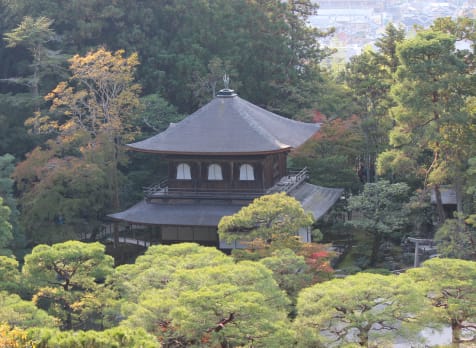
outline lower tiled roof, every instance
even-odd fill
[[[108,215],[112,219],[136,224],[155,225],[209,226],[217,226],[220,220],[223,216],[232,215],[240,210],[245,204],[221,202],[185,202],[181,203],[173,201],[162,201],[158,202],[143,200],[125,211]],[[306,183],[303,183],[288,193],[299,201],[300,201],[304,209],[312,214],[316,220],[323,216],[336,202],[341,196],[343,189],[327,188]]]
[[[307,183],[303,183],[290,192],[288,193],[299,201],[300,201],[305,211],[311,212],[315,220],[317,220],[328,212],[331,207],[340,199],[344,190],[341,188],[328,188]]]

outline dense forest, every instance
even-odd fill
[[[0,0],[0,267],[0,347],[306,347],[383,346],[395,341],[420,342],[423,328],[451,328],[453,344],[476,340],[476,26],[475,18],[439,18],[428,28],[416,28],[411,35],[392,23],[372,47],[353,57],[342,71],[332,68],[332,50],[319,44],[319,39],[334,33],[309,27],[307,18],[320,12],[311,0],[136,0]],[[233,219],[248,219],[257,227],[257,217],[279,206],[290,226],[260,226],[250,238],[251,248],[226,255],[217,249],[189,243],[151,247],[135,260],[121,266],[96,239],[110,213],[129,206],[142,197],[141,188],[166,170],[164,162],[126,151],[124,145],[154,135],[211,100],[222,85],[223,74],[230,76],[230,86],[243,98],[266,109],[296,120],[321,123],[320,132],[292,154],[290,166],[310,168],[312,184],[345,189],[345,196],[324,219],[314,222],[288,197],[279,194],[251,205],[252,214],[223,218],[218,231],[224,238]],[[399,275],[391,273],[413,265],[413,245],[405,245],[408,237],[434,241],[437,257]],[[315,243],[300,243],[293,235],[296,226],[312,226]],[[449,193],[455,197],[451,205],[445,199]]]

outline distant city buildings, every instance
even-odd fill
[[[334,27],[336,30],[335,34],[322,40],[321,44],[337,49],[337,53],[332,57],[329,63],[336,64],[344,64],[352,56],[360,53],[365,46],[370,45],[383,34],[388,23],[404,26],[407,32],[411,32],[415,26],[429,27],[437,17],[450,17],[454,18],[464,16],[476,18],[476,0],[429,1],[413,0],[318,0],[319,7],[318,14],[309,19],[310,25],[323,29]]]

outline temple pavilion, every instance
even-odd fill
[[[326,188],[306,183],[308,173],[306,169],[294,170],[287,168],[287,157],[290,152],[301,145],[319,131],[319,124],[295,121],[268,111],[241,98],[232,90],[225,88],[219,92],[213,100],[178,123],[172,124],[164,131],[147,139],[127,145],[132,150],[149,153],[153,156],[161,156],[168,162],[168,176],[144,190],[144,199],[127,210],[109,215],[113,220],[126,224],[128,231],[142,231],[152,243],[195,242],[206,245],[214,245],[222,249],[240,247],[239,243],[231,245],[219,240],[217,227],[221,217],[235,213],[259,196],[283,191],[299,200],[305,210],[311,212],[316,220],[323,216],[340,197],[343,189]],[[310,241],[310,231],[299,231],[303,241]]]

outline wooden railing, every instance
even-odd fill
[[[167,183],[167,179],[162,179],[159,183],[143,188],[146,199],[157,198],[194,198],[199,199],[203,198],[208,199],[253,199],[262,195],[280,192],[289,192],[306,180],[309,176],[309,172],[307,168],[296,170],[290,170],[288,174],[282,178],[273,186],[267,190],[259,189],[252,190],[238,189],[216,189],[206,188],[202,189],[198,188],[170,188]]]
[[[163,178],[158,184],[154,184],[150,186],[144,187],[143,186],[143,191],[146,197],[150,197],[150,196],[164,192],[164,193],[168,191],[168,183],[167,178]]]
[[[281,178],[279,182],[267,190],[266,194],[270,194],[280,192],[289,192],[306,180],[309,176],[309,171],[307,167],[297,170],[290,170],[288,175]]]
[[[223,190],[219,189],[214,189],[206,188],[208,189],[176,188],[162,187],[158,186],[158,190],[153,186],[145,189],[144,191],[146,198],[181,198],[185,199],[189,198],[200,199],[202,198],[207,199],[253,199],[267,193],[263,190],[256,190],[230,189]]]

